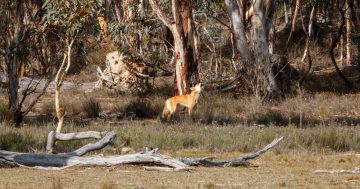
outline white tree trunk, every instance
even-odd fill
[[[344,52],[343,47],[344,46],[343,43],[344,39],[343,41],[343,35],[341,35],[340,40],[340,46],[339,50],[340,48],[339,66],[341,69],[343,66],[343,50]]]
[[[313,26],[315,18],[316,17],[315,14],[316,9],[314,5],[310,14],[309,20],[308,31],[304,31],[306,34],[307,32],[307,37],[306,41],[305,48],[302,59],[301,60],[303,63],[305,60],[305,59],[308,55],[310,53],[309,50],[311,43],[311,39],[313,36]]]
[[[254,57],[256,57],[255,61],[256,63],[256,67],[260,68],[260,70],[257,70],[259,76],[257,84],[257,88],[256,95],[260,96],[259,90],[264,90],[264,87],[266,87],[266,91],[263,91],[266,93],[264,98],[270,98],[278,92],[279,90],[276,84],[274,74],[271,68],[271,64],[267,38],[267,30],[266,26],[267,24],[263,5],[262,0],[255,0],[253,4],[254,10],[254,14],[251,21],[252,21],[253,28],[251,31],[251,37],[252,41],[251,42],[254,53]]]
[[[347,65],[351,65],[351,40],[350,36],[351,32],[351,10],[349,6],[349,0],[346,0],[346,32],[346,63]]]
[[[139,0],[139,4],[140,16],[141,18],[145,18],[146,14],[145,16],[145,0]]]
[[[71,54],[72,46],[74,42],[75,38],[73,38],[68,44],[67,48],[67,52],[65,53],[64,54],[63,60],[55,78],[55,108],[58,121],[56,132],[61,132],[62,126],[64,121],[65,111],[64,113],[61,107],[60,94],[60,92],[61,86],[66,75],[71,65]],[[66,63],[66,68],[65,66]]]
[[[232,28],[235,35],[236,42],[236,46],[239,52],[241,58],[245,60],[250,62],[253,61],[253,57],[247,42],[245,32],[245,27],[243,21],[243,11],[242,7],[239,7],[239,5],[236,0],[225,0],[225,3],[227,7],[231,20]]]
[[[285,20],[285,24],[288,24],[288,14],[286,2],[284,2],[284,12]]]

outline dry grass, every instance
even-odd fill
[[[139,165],[133,166],[92,167],[80,168],[73,168],[61,171],[44,171],[20,168],[6,169],[0,169],[0,188],[75,188],[150,188],[197,188],[202,189],[213,188],[217,189],[230,188],[358,188],[360,183],[352,180],[353,176],[346,174],[337,175],[331,174],[315,174],[314,171],[318,169],[351,169],[360,164],[358,156],[352,153],[348,154],[335,154],[329,155],[306,153],[294,153],[292,152],[280,154],[269,152],[252,162],[260,166],[257,168],[197,168],[191,172],[172,173],[145,171]],[[240,153],[217,154],[202,152],[206,155],[216,156],[220,159],[239,156]],[[175,153],[166,153],[173,156],[187,156],[189,152],[184,152],[180,151]],[[200,152],[192,150],[191,154],[196,154]]]

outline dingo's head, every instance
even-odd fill
[[[201,84],[202,83],[199,83],[193,87],[190,88],[191,91],[201,92],[202,89]]]

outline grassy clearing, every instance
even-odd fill
[[[160,93],[141,96],[119,94],[109,90],[95,91],[91,93],[69,92],[64,92],[63,96],[65,108],[67,113],[64,133],[85,130],[114,130],[118,136],[114,145],[115,149],[121,151],[120,146],[125,145],[136,150],[141,150],[145,147],[158,147],[165,150],[197,149],[214,152],[253,151],[268,143],[275,137],[285,136],[285,140],[279,145],[278,151],[295,150],[302,150],[314,152],[333,151],[337,152],[350,151],[360,151],[360,131],[357,127],[360,123],[360,95],[356,94],[342,95],[331,93],[317,93],[313,94],[307,93],[301,96],[290,97],[282,101],[263,104],[257,98],[245,97],[235,98],[228,94],[218,94],[206,93],[202,96],[193,116],[194,121],[187,120],[187,114],[178,112],[173,123],[161,124],[158,119],[168,92],[168,86],[153,89]],[[5,122],[0,125],[0,145],[4,150],[27,151],[44,151],[45,139],[49,131],[55,129],[56,119],[53,114],[53,98],[45,96],[26,119],[23,127],[19,129],[9,128]],[[59,151],[70,151],[90,141],[74,141],[59,144]]]
[[[142,150],[146,147],[158,147],[163,150],[172,151],[187,149],[195,149],[213,152],[232,152],[236,151],[247,152],[253,151],[258,149],[272,141],[275,137],[284,136],[284,141],[276,148],[278,152],[291,151],[331,152],[360,151],[360,130],[355,127],[331,126],[319,126],[311,128],[298,128],[293,126],[285,127],[280,127],[272,126],[264,128],[256,126],[245,126],[241,125],[229,126],[194,124],[187,122],[165,125],[151,121],[126,121],[121,123],[122,126],[116,126],[104,125],[100,122],[94,122],[89,126],[85,127],[81,127],[71,124],[65,125],[64,132],[68,132],[86,130],[114,130],[117,134],[117,138],[113,146],[114,150],[121,152],[120,148],[124,145],[138,151]],[[44,151],[45,143],[45,139],[49,131],[54,129],[54,126],[30,127],[19,129],[10,128],[3,124],[0,133],[0,146],[2,150],[25,151]],[[59,151],[71,151],[93,140],[86,140],[84,141],[72,141],[59,143]]]

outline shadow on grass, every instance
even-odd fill
[[[353,87],[354,88],[350,89],[349,88],[335,70],[335,69],[330,70],[332,71],[321,71],[318,73],[309,74],[306,78],[306,79],[303,86],[305,90],[313,93],[318,92],[329,92],[337,94],[343,94],[360,92],[360,73],[358,68],[354,66],[345,66],[341,71],[350,82],[352,83]]]
[[[331,125],[336,124],[334,125],[351,126],[360,125],[360,118],[348,117],[344,116],[342,117],[338,117],[323,119],[317,119],[310,117],[302,115],[302,117],[300,117],[300,113],[295,115],[296,114],[284,115],[277,111],[268,111],[270,112],[262,113],[258,113],[250,115],[245,121],[249,124],[258,124],[278,126],[288,126],[293,125],[299,127],[313,127],[320,124],[325,125]]]

